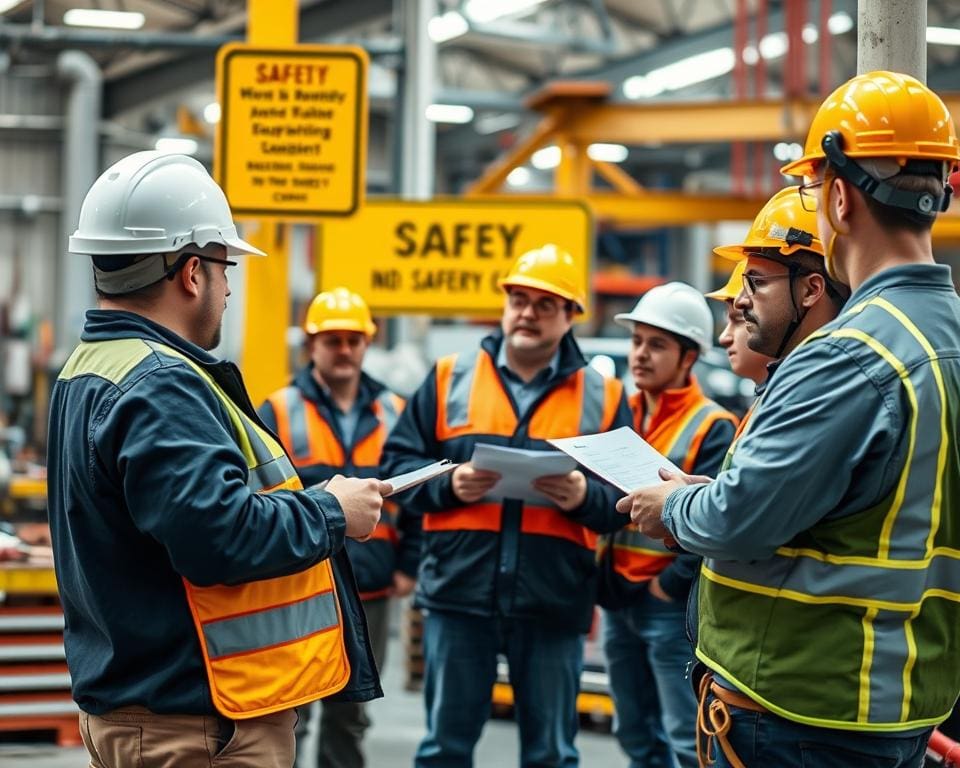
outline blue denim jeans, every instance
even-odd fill
[[[685,631],[683,602],[665,603],[647,593],[638,603],[622,610],[605,612],[604,648],[616,713],[613,731],[630,760],[630,768],[697,767],[695,736],[697,704],[690,682],[686,678],[686,666],[694,656]]]
[[[780,768],[919,768],[923,765],[927,742],[932,729],[918,735],[901,737],[889,734],[871,734],[807,726],[767,713],[759,713],[729,706],[732,723],[728,738],[735,753],[747,768],[765,768],[769,766]],[[719,746],[714,746],[717,760],[713,768],[732,768]]]
[[[486,618],[447,612],[428,611],[424,614],[423,633],[427,734],[419,746],[415,760],[415,768],[472,768],[474,748],[490,713],[492,688],[496,678],[497,654],[502,652],[508,660],[520,738],[520,765],[524,768],[577,768],[580,759],[574,741],[578,724],[576,705],[583,654],[583,637],[576,633],[546,628],[535,622],[500,618]]]

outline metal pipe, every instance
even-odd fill
[[[858,74],[879,70],[888,70],[910,75],[925,83],[927,58],[926,32],[927,22],[927,0],[858,0],[858,25],[857,70]]]
[[[98,65],[88,54],[80,51],[64,51],[57,57],[57,69],[59,77],[71,85],[66,101],[61,190],[63,204],[58,282],[58,304],[56,314],[56,346],[62,351],[71,348],[78,339],[84,313],[95,301],[88,259],[69,253],[67,249],[68,238],[76,228],[83,198],[99,173],[99,129],[102,101],[103,79]]]
[[[16,44],[27,47],[52,48],[129,48],[149,50],[165,49],[198,50],[215,51],[226,43],[245,40],[244,35],[201,35],[186,33],[109,31],[77,29],[59,26],[43,26],[39,29],[30,24],[15,24],[1,23],[0,28],[0,46]],[[402,52],[402,46],[397,42],[388,40],[380,42],[357,42],[371,57],[392,56]]]

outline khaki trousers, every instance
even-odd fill
[[[294,728],[296,721],[295,710],[288,710],[254,719],[231,721],[215,716],[157,715],[141,707],[125,707],[100,716],[80,713],[80,733],[91,758],[90,768],[292,768],[295,756]]]

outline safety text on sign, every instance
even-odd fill
[[[362,294],[376,314],[384,315],[415,312],[443,315],[490,316],[501,313],[504,296],[499,284],[519,254],[551,243],[571,253],[582,265],[586,282],[590,264],[592,236],[591,219],[586,206],[570,201],[508,201],[500,200],[447,200],[422,203],[388,200],[368,201],[361,212],[349,219],[324,222],[318,229],[316,244],[318,291],[343,285]]]
[[[238,44],[225,45],[218,57],[218,92],[221,110],[214,170],[236,215],[281,215],[296,217],[353,213],[359,205],[364,191],[367,106],[365,80],[367,57],[362,49],[350,47],[300,46],[286,50],[270,50]]]

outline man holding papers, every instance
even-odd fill
[[[601,566],[604,572],[601,601],[607,608],[604,645],[616,713],[615,733],[633,768],[669,767],[676,763],[685,768],[696,768],[696,700],[683,675],[693,652],[686,637],[684,620],[687,596],[699,564],[699,556],[669,552],[662,542],[646,537],[630,524],[614,535],[609,546],[604,548]],[[630,369],[639,392],[629,398],[636,432],[684,472],[713,475],[719,469],[736,429],[736,417],[705,396],[690,370],[700,353],[711,349],[714,321],[703,295],[685,283],[675,282],[650,289],[630,312],[617,315],[614,320],[631,331]]]
[[[624,519],[613,510],[618,491],[575,470],[534,480],[533,486],[546,498],[541,504],[510,498],[494,501],[487,497],[502,475],[476,468],[470,461],[477,443],[525,449],[549,449],[546,439],[600,432],[630,424],[621,384],[587,367],[570,329],[586,300],[581,270],[571,256],[550,245],[521,256],[501,284],[507,294],[499,333],[486,337],[479,348],[442,358],[415,394],[384,448],[384,470],[393,475],[440,457],[463,463],[451,474],[400,495],[406,507],[423,512],[424,545],[416,601],[424,608],[425,696],[428,730],[414,761],[418,768],[473,766],[473,750],[489,713],[498,653],[507,655],[521,739],[522,766],[572,768],[578,765],[576,699],[582,662],[583,635],[590,628],[597,582],[594,548],[598,534],[618,530]]]
[[[309,307],[304,325],[310,362],[297,373],[290,385],[272,394],[258,411],[262,419],[278,436],[305,486],[326,482],[338,474],[359,477],[378,477],[381,448],[404,405],[404,401],[362,371],[363,358],[376,329],[366,303],[361,296],[342,287],[318,294]],[[369,540],[347,542],[345,547],[354,571],[368,625],[373,653],[378,665],[383,665],[388,635],[388,596],[409,594],[413,589],[419,554],[419,526],[409,518],[398,519],[398,508],[390,501],[384,501],[382,516]],[[319,764],[327,768],[362,768],[364,761],[360,743],[369,723],[363,704],[351,702],[323,702],[318,744]]]
[[[922,765],[931,728],[950,714],[959,693],[960,560],[958,420],[960,401],[960,304],[949,268],[933,261],[930,229],[951,198],[945,178],[960,159],[960,144],[949,112],[939,97],[915,78],[891,72],[872,72],[854,77],[829,96],[813,119],[803,156],[782,170],[804,178],[797,194],[815,214],[827,273],[854,290],[840,315],[791,351],[770,381],[726,469],[711,483],[686,485],[683,478],[632,493],[620,504],[649,536],[670,535],[687,549],[703,554],[697,656],[712,670],[701,688],[713,722],[729,721],[716,735],[717,766],[748,765],[918,768]],[[757,293],[770,289],[754,278]]]

